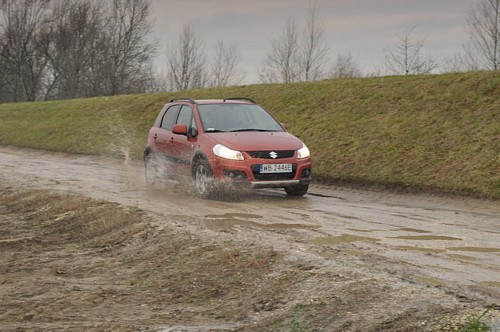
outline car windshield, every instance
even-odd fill
[[[205,132],[227,132],[250,131],[283,131],[282,127],[273,117],[258,105],[248,104],[234,104],[228,103],[226,104],[212,104],[198,105],[199,114]]]

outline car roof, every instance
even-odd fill
[[[207,104],[224,103],[249,103],[248,101],[238,100],[233,100],[215,99],[205,99],[203,100],[197,100],[195,101],[199,104]]]
[[[194,100],[190,98],[178,98],[170,100],[170,103],[175,102],[183,102],[181,101],[188,102],[194,104],[221,104],[225,103],[238,104],[255,104],[257,103],[253,100],[249,98],[236,98],[214,99],[200,99]]]

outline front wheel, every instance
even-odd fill
[[[214,189],[214,183],[213,174],[210,167],[209,163],[204,159],[199,159],[195,164],[193,170],[194,178],[194,182],[195,192],[197,196],[203,199],[207,199],[211,197],[213,193]]]
[[[287,195],[290,196],[296,197],[305,195],[307,193],[309,186],[309,184],[300,184],[295,186],[285,187],[284,189]]]

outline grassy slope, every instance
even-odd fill
[[[213,98],[242,96],[254,98],[286,124],[289,131],[303,139],[313,152],[315,178],[321,180],[409,187],[469,193],[500,199],[500,74],[493,72],[421,76],[350,79],[280,85],[258,85],[187,91],[183,92],[120,96],[48,102],[7,104],[0,105],[0,144],[21,146],[76,153],[121,155],[129,152],[132,158],[141,158],[148,130],[162,105],[170,98],[182,96],[194,98]]]

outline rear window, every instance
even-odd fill
[[[164,115],[161,123],[160,127],[167,130],[172,130],[172,128],[177,118],[179,112],[180,106],[181,105],[174,105],[169,108]]]

